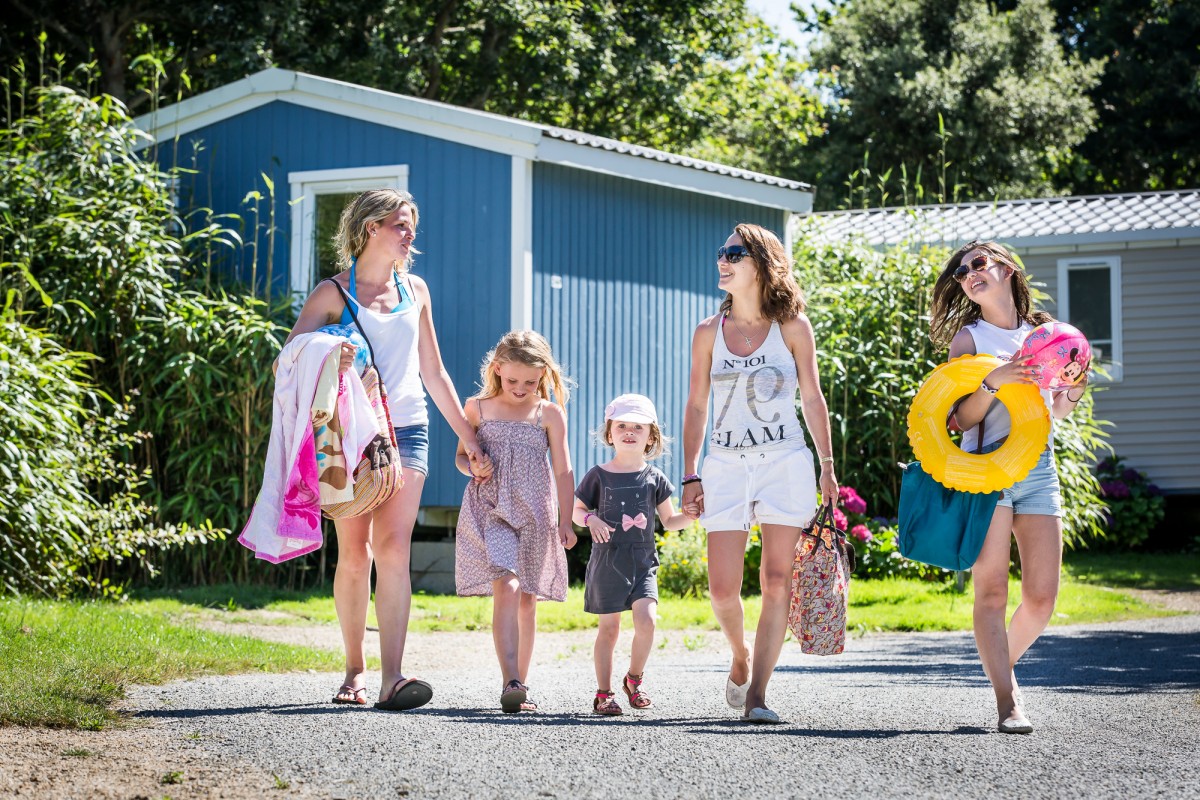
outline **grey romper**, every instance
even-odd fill
[[[614,530],[608,543],[593,543],[585,578],[585,611],[594,614],[617,613],[631,609],[634,601],[641,598],[658,599],[657,574],[659,566],[654,537],[656,507],[673,495],[674,487],[660,470],[649,465],[638,473],[609,472],[598,466],[591,468],[577,486],[575,496]]]

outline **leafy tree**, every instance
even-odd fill
[[[1058,28],[1066,48],[1083,60],[1106,63],[1101,80],[1089,91],[1097,111],[1097,124],[1076,150],[1076,158],[1069,173],[1075,192],[1134,191],[1200,186],[1200,3],[1177,0],[1104,0],[1082,3],[1072,0],[1051,0],[1058,15]]]
[[[1096,115],[1086,91],[1096,85],[1102,65],[1065,54],[1054,29],[1054,16],[1047,0],[1019,0],[1011,10],[996,10],[984,0],[840,0],[817,16],[813,60],[837,103],[832,112],[827,133],[814,148],[811,164],[822,186],[818,198],[823,208],[835,207],[842,194],[841,181],[867,159],[867,167],[903,168],[909,180],[928,196],[932,187],[946,199],[1042,196],[1056,192],[1053,175],[1089,131]],[[929,158],[943,149],[944,158]]]
[[[102,74],[97,88],[140,112],[160,93],[171,99],[220,86],[266,67],[275,66],[644,144],[722,158],[795,176],[797,152],[818,128],[819,103],[799,78],[804,68],[793,50],[780,49],[770,30],[748,11],[744,0],[566,0],[557,3],[544,0],[327,0],[318,4],[291,0],[231,0],[219,4],[182,0],[166,7],[143,0],[13,0],[22,14],[0,23],[0,39],[10,44],[7,59],[36,60],[38,49],[31,32],[46,30],[49,48],[67,51],[74,60],[97,59]]]

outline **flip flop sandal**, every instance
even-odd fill
[[[613,691],[602,691],[598,690],[595,695],[593,702],[593,709],[595,714],[606,716],[615,716],[622,715],[623,711],[617,702],[613,699],[615,695]]]
[[[408,678],[397,681],[388,699],[373,704],[376,709],[394,711],[411,710],[427,704],[432,698],[433,692],[430,684],[416,678]]]
[[[356,688],[347,684],[340,687],[331,702],[335,704],[362,705],[367,705],[366,692],[366,687]],[[340,696],[346,694],[352,695],[352,699],[345,699]]]
[[[623,680],[622,687],[628,698],[630,706],[635,709],[646,709],[653,705],[652,700],[640,689],[643,679],[644,673],[635,677],[632,673],[627,673]]]
[[[519,713],[522,709],[522,705],[527,701],[528,695],[527,687],[522,684],[517,680],[511,680],[505,687],[500,698],[501,708],[504,713]]]

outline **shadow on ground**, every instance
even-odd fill
[[[1090,631],[1078,633],[1046,633],[1021,660],[1019,674],[1022,685],[1051,687],[1058,691],[1086,693],[1174,692],[1200,689],[1200,633],[1150,633],[1119,631]],[[880,687],[901,678],[909,682],[943,685],[984,685],[986,681],[980,668],[973,640],[968,636],[927,639],[900,637],[839,662],[841,656],[807,660],[803,665],[779,667],[780,673],[821,674],[878,674]]]

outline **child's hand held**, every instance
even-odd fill
[[[477,483],[482,483],[487,481],[492,475],[494,468],[490,458],[485,454],[477,450],[469,450],[467,454],[473,479]]]
[[[565,549],[572,549],[578,541],[577,537],[570,522],[569,521],[563,525],[560,525],[558,534],[560,543]]]

